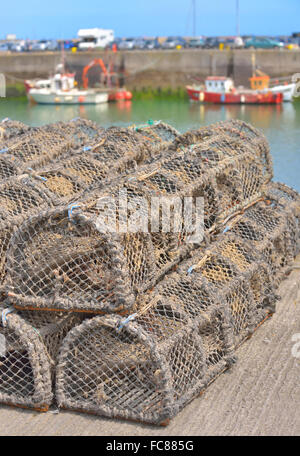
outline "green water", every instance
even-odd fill
[[[104,126],[116,125],[141,124],[149,119],[162,120],[174,126],[181,132],[218,121],[238,118],[249,122],[264,132],[270,144],[273,158],[275,179],[283,182],[300,191],[300,103],[285,103],[281,106],[246,106],[238,105],[228,106],[192,104],[188,101],[178,100],[154,100],[111,103],[102,105],[78,106],[53,106],[31,105],[24,101],[0,99],[0,119],[7,117],[36,126],[60,120],[69,120],[78,116],[93,120]]]

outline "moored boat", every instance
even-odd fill
[[[50,79],[39,81],[25,81],[25,85],[27,92],[28,99],[39,104],[93,104],[106,103],[109,97],[109,93],[107,89],[100,90],[86,89],[82,90],[75,87],[74,73],[58,73],[53,77],[48,78]]]
[[[191,101],[204,102],[223,104],[278,104],[283,102],[283,96],[282,92],[277,92],[247,89],[237,89],[234,85],[232,78],[212,76],[205,79],[205,86],[186,86],[187,93]]]

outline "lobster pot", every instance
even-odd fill
[[[257,154],[262,166],[263,166],[263,171],[265,178],[269,180],[273,177],[273,166],[272,157],[270,151],[270,147],[268,142],[264,135],[258,130],[251,125],[243,121],[236,119],[225,122],[216,123],[215,127],[217,131],[223,131],[226,135],[230,137],[249,144],[257,150]]]
[[[32,130],[32,127],[30,127],[21,122],[17,121],[13,121],[9,119],[3,119],[0,123],[0,149],[5,146],[5,142],[9,139],[22,135],[30,130]]]
[[[58,310],[83,310],[91,312],[120,312],[128,310],[136,296],[153,286],[177,263],[202,242],[203,235],[191,240],[190,237],[203,221],[192,212],[184,211],[185,197],[195,198],[202,197],[204,201],[204,235],[214,231],[221,226],[224,217],[235,214],[248,204],[260,198],[264,183],[257,160],[248,148],[235,142],[222,148],[222,138],[213,137],[214,147],[209,139],[176,157],[159,160],[110,187],[110,191],[96,190],[88,199],[78,202],[71,207],[54,210],[29,219],[17,230],[11,242],[7,269],[6,288],[18,301],[17,306]],[[156,226],[152,226],[152,204],[161,203],[160,196],[173,198],[179,209],[172,219],[184,221],[181,226],[165,228],[161,217],[163,208],[158,206],[153,218]],[[36,184],[46,188],[50,181],[48,173],[46,181]],[[40,171],[40,177],[45,178],[46,174]]]
[[[157,152],[149,138],[141,135],[129,128],[111,127],[106,130],[104,135],[100,138],[95,140],[90,149],[96,159],[102,161],[108,165],[112,162],[112,163],[120,161],[123,159],[127,162],[134,161],[139,164],[156,154]]]
[[[237,237],[251,245],[261,253],[264,260],[269,266],[277,287],[293,261],[298,251],[299,237],[299,229],[296,217],[294,216],[292,212],[279,205],[275,200],[267,200],[267,202],[260,202],[254,206],[248,209],[242,217],[238,217],[230,222],[228,227],[232,233],[235,233]]]
[[[276,202],[276,207],[283,212],[288,213],[287,221],[289,228],[289,232],[293,234],[292,244],[294,249],[292,254],[295,256],[299,253],[300,249],[300,194],[293,189],[284,184],[276,182],[271,182],[268,186],[266,191],[267,195],[274,205],[274,199]]]
[[[2,323],[0,323],[0,403],[30,408],[40,411],[47,411],[53,399],[52,386],[55,370],[55,363],[59,346],[67,333],[79,320],[71,314],[65,315],[35,312],[15,312],[5,315],[6,310],[2,306]]]
[[[109,417],[129,419],[158,424],[167,424],[168,420],[174,416],[194,397],[199,394],[209,381],[211,372],[207,369],[212,360],[208,358],[210,345],[209,341],[215,331],[222,333],[224,319],[220,310],[203,321],[199,318],[196,325],[180,309],[155,298],[150,308],[132,322],[124,322],[119,316],[97,317],[85,321],[69,333],[62,344],[57,367],[56,397],[59,407],[83,411]],[[222,369],[226,368],[230,351],[226,334],[222,339],[223,351],[218,353],[223,357]],[[200,334],[202,328],[203,340]],[[221,360],[218,366],[221,370]]]
[[[207,126],[201,128],[197,130],[191,130],[177,137],[173,142],[172,147],[177,151],[188,148],[209,138],[213,139],[216,135],[223,137],[224,142],[227,142],[229,148],[233,141],[234,141],[238,144],[248,145],[256,155],[263,169],[263,173],[266,180],[270,180],[273,175],[273,170],[272,159],[268,142],[264,135],[258,130],[251,125],[243,121],[237,119],[228,121],[220,122]]]
[[[69,159],[64,160],[60,164],[60,171],[66,172],[74,178],[79,180],[81,183],[81,187],[85,189],[87,188],[91,188],[96,185],[100,186],[99,185],[105,181],[110,173],[110,167],[101,160],[96,160],[92,153],[87,152],[84,154],[81,153]],[[113,166],[113,159],[111,159],[111,166]]]
[[[4,286],[12,301],[19,307],[33,309],[37,308],[51,310],[71,310],[97,312],[111,311],[121,312],[132,306],[134,297],[128,286],[129,282],[125,275],[124,260],[120,257],[119,246],[117,242],[98,232],[97,227],[89,220],[82,216],[72,215],[69,210],[56,209],[28,218],[16,233],[10,244],[11,249],[7,257],[7,272]]]
[[[169,145],[171,143],[178,137],[180,136],[180,133],[173,127],[163,122],[159,121],[148,121],[148,123],[144,125],[136,126],[129,127],[133,129],[140,134],[140,136],[148,138],[156,149],[159,149]]]
[[[32,186],[47,197],[51,202],[50,206],[53,205],[65,204],[79,197],[79,196],[86,188],[84,180],[65,171],[62,167],[58,166],[59,167],[47,167],[22,179],[30,182]]]
[[[24,168],[23,164],[14,157],[7,154],[1,154],[0,157],[0,182],[11,178],[12,177],[16,176],[21,173],[22,169]]]
[[[44,131],[56,134],[62,134],[66,137],[72,139],[77,147],[82,146],[93,141],[104,133],[105,129],[93,121],[78,117],[67,122],[63,121],[49,124],[39,128]]]
[[[0,283],[2,284],[3,278],[5,273],[6,253],[10,239],[14,230],[20,225],[29,214],[36,213],[43,209],[46,209],[51,203],[50,199],[43,193],[36,188],[28,181],[25,179],[21,181],[15,181],[11,180],[0,185]]]
[[[24,170],[29,169],[35,169],[57,159],[64,154],[69,151],[75,146],[71,139],[67,137],[61,132],[49,132],[45,131],[41,128],[35,128],[24,134],[12,138],[6,141],[2,152],[5,153],[14,158],[24,165],[20,172],[24,174]]]
[[[197,249],[191,259],[180,264],[176,273],[167,276],[157,285],[157,294],[177,302],[193,316],[200,312],[205,313],[213,306],[222,306],[227,309],[230,315],[230,322],[235,348],[254,331],[258,324],[274,311],[274,301],[273,284],[268,266],[262,260],[260,253],[248,246],[246,242],[239,239],[234,235],[228,233],[227,235],[219,235],[216,240],[206,249]]]
[[[144,162],[153,160],[155,156],[156,152],[149,139],[145,138],[134,131],[125,128],[111,127],[101,136],[96,138],[90,145],[85,147],[86,150],[84,154],[81,152],[70,159],[63,160],[60,165],[64,170],[73,176],[79,178],[85,185],[86,189],[92,189],[104,185],[105,181],[130,172],[134,173],[137,166],[141,166]]]

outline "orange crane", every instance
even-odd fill
[[[84,67],[82,75],[83,86],[86,90],[88,87],[88,81],[89,83],[88,76],[88,72],[91,67],[98,65],[100,66],[103,72],[105,78],[106,77],[107,79],[108,75],[108,72],[106,67],[102,59],[100,58],[95,58],[97,59],[93,59],[89,64]]]

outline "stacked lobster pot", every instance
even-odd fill
[[[216,231],[228,217],[261,199],[268,180],[263,171],[259,148],[252,150],[249,144],[227,137],[224,133],[204,139],[192,147],[183,148],[174,155],[173,151],[164,154],[147,166],[139,168],[108,188],[96,190],[86,199],[80,200],[69,206],[57,207],[29,217],[15,230],[7,256],[7,271],[5,287],[17,307],[30,309],[73,310],[98,313],[109,312],[129,312],[137,296],[151,288],[171,269],[192,251],[203,239],[193,240],[193,227],[202,222],[200,218],[204,215],[203,231],[207,242],[210,234]],[[153,211],[154,226],[149,226],[149,208],[160,202],[157,196],[172,198],[180,202],[187,196],[191,199],[199,198],[205,204],[199,209],[200,217],[188,210],[182,227],[165,232]]]
[[[130,129],[114,127],[106,130],[89,121],[76,119],[67,123],[59,123],[33,129],[21,128],[22,124],[9,125],[9,121],[4,122],[7,128],[5,146],[1,156],[6,167],[11,164],[11,173],[2,173],[3,180],[0,184],[1,217],[1,244],[0,277],[2,293],[7,271],[6,266],[7,249],[14,231],[27,219],[59,204],[67,204],[82,193],[95,187],[103,187],[112,179],[136,169],[143,161],[150,160],[163,148],[154,147],[151,140]],[[68,330],[83,319],[79,314],[70,313],[66,314],[24,311],[12,313],[9,301],[4,299],[7,293],[3,294],[3,302],[1,306],[2,320],[0,327],[0,402],[42,410],[47,410],[53,398],[52,385],[57,350]]]
[[[235,350],[275,310],[276,290],[299,250],[300,228],[300,195],[286,186],[272,182],[272,163],[268,143],[260,132],[242,121],[229,121],[181,134],[161,121],[127,129],[110,128],[96,135],[86,124],[81,131],[89,131],[89,145],[80,145],[70,158],[63,155],[59,162],[39,170],[35,185],[42,189],[49,202],[38,211],[27,213],[23,221],[14,226],[6,243],[2,271],[2,291],[5,298],[2,331],[15,332],[21,318],[31,328],[21,340],[12,344],[13,362],[7,361],[5,374],[11,382],[12,396],[0,399],[4,402],[44,409],[51,403],[51,381],[55,381],[55,398],[60,407],[114,417],[164,424],[207,387],[212,380],[235,362]],[[24,364],[28,360],[25,370],[29,370],[34,400],[16,399],[20,366]],[[48,359],[48,368],[44,361],[37,361],[45,373],[43,386],[36,366],[32,366],[33,352],[29,353],[25,341],[28,333],[39,340],[34,359]],[[62,124],[44,129],[56,133],[64,129]],[[173,211],[168,224],[164,218]],[[53,338],[55,348],[48,347]],[[0,395],[2,389],[0,364]]]
[[[214,234],[209,245],[199,247],[191,252],[190,258],[180,262],[175,271],[165,275],[156,286],[136,299],[131,313],[125,317],[118,315],[94,316],[71,330],[63,342],[57,362],[56,396],[59,405],[64,408],[99,414],[103,416],[128,419],[163,425],[167,424],[187,403],[202,392],[219,375],[236,361],[235,351],[275,310],[277,286],[299,250],[299,220],[300,195],[283,185],[271,183],[266,190],[267,202],[260,202],[245,211],[243,215],[233,217],[231,221],[219,234]],[[278,242],[284,234],[286,243]],[[259,220],[259,225],[252,221]]]

